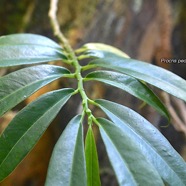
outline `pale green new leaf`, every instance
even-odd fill
[[[88,130],[85,142],[85,153],[86,161],[87,179],[87,186],[99,186],[101,185],[100,181],[99,168],[98,157],[97,152],[96,145],[94,137],[94,133],[93,132],[91,124],[88,129]]]
[[[0,147],[1,151],[0,156],[0,181],[2,181],[5,177],[9,175],[20,162],[24,158],[37,142],[41,136],[55,117],[62,107],[67,101],[71,96],[74,91],[73,89],[65,89],[53,91],[43,95],[20,111],[10,123],[0,136]]]
[[[160,132],[151,124],[141,116],[132,110],[128,108],[118,104],[109,101],[103,100],[96,100],[96,102],[100,107],[120,130],[120,131],[125,132],[129,135],[130,139],[136,142],[141,151],[149,160],[157,170],[165,183],[171,186],[179,185],[180,186],[186,186],[186,165],[184,161],[180,155],[176,152],[170,144]]]
[[[22,69],[11,73],[0,78],[0,116],[10,109],[12,108],[32,94],[39,89],[49,83],[61,77],[66,74],[70,74],[68,70],[62,67],[51,65],[37,65],[39,66],[34,66]]]
[[[127,131],[121,130],[118,126],[111,122],[105,119],[100,118],[100,119],[96,120],[100,123],[100,130],[103,141],[106,147],[107,153],[109,157],[111,163],[114,170],[120,186],[124,186],[128,185],[133,186],[143,186],[147,185],[152,186],[164,186],[163,182],[161,178],[156,170],[141,152],[138,143],[130,138],[130,134],[127,133]]]
[[[52,156],[50,162],[46,181],[45,186],[86,186],[86,169],[84,153],[83,136],[83,130],[81,122],[81,116],[79,115],[80,116],[75,116],[69,123],[63,132],[54,148]]]
[[[129,56],[120,50],[112,46],[101,43],[89,43],[85,44],[80,50],[79,48],[80,52],[85,52],[83,53],[88,55],[88,56],[101,58],[108,57],[109,53],[113,53],[118,55],[122,57],[129,58]]]
[[[84,79],[86,81],[91,80],[95,80],[111,85],[126,91],[127,92],[140,99],[147,103],[153,107],[163,115],[169,118],[169,114],[167,110],[160,100],[159,99],[145,84],[130,76],[125,75],[121,73],[109,71],[96,71],[88,74]]]
[[[146,82],[169,93],[170,94],[186,101],[186,81],[182,78],[169,71],[157,66],[147,63],[132,59],[125,58],[115,54],[109,53],[109,57],[102,58],[100,59],[96,59],[90,62],[89,65],[91,67],[102,67],[118,71],[125,74],[129,75],[138,79]],[[105,53],[104,51],[101,52]]]
[[[46,37],[32,34],[12,34],[14,35],[9,35],[0,37],[0,67],[17,66],[15,65],[31,64],[45,62],[64,59],[67,59],[62,49],[58,44],[47,38]]]

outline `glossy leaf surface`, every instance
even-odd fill
[[[45,186],[52,186],[50,185],[59,186],[86,186],[86,169],[84,153],[83,136],[83,131],[81,121],[81,116],[75,116],[69,123],[66,128],[63,132],[55,146],[50,162],[46,181]]]
[[[64,90],[59,90],[48,93],[40,97],[20,111],[10,123],[0,137],[0,147],[1,151],[0,156],[0,181],[10,174],[14,169],[33,147],[36,143],[60,110],[62,106],[63,106],[73,93],[73,89],[62,89]]]
[[[103,53],[103,57],[97,57],[101,59],[97,59],[93,60],[88,64],[93,67],[102,67],[118,71],[125,74],[129,75],[153,85],[169,93],[170,94],[186,101],[186,81],[182,78],[169,71],[157,66],[147,63],[132,59],[122,57],[118,55],[111,53],[103,51],[100,51]]]
[[[32,34],[14,34],[16,35],[12,35],[4,36],[0,37],[0,57],[1,55],[0,62],[0,67],[17,66],[15,65],[31,64],[45,62],[56,60],[66,59],[66,57],[63,52],[61,47],[56,43],[49,39],[43,36],[40,36]]]
[[[62,49],[60,45],[48,38],[47,37],[35,34],[29,34],[23,33],[25,34],[14,34],[3,36],[0,37],[0,46],[3,45],[33,45],[48,46],[52,48],[60,49],[60,50]]]
[[[109,101],[103,100],[97,100],[96,103],[98,103],[102,109],[113,122],[121,131],[125,132],[129,135],[132,140],[136,142],[141,151],[149,160],[158,171],[162,178],[167,184],[172,186],[177,185],[182,186],[186,185],[186,175],[185,177],[186,169],[186,165],[184,161],[180,155],[176,152],[170,144],[160,132],[151,124],[141,116],[132,110],[128,108],[118,104]],[[121,142],[121,137],[120,140]]]
[[[163,115],[169,118],[169,114],[167,110],[160,100],[159,99],[145,84],[130,76],[125,75],[121,73],[109,71],[97,71],[89,73],[85,78],[85,81],[91,80],[95,80],[111,85],[126,91],[127,92],[140,99],[147,103],[153,107]]]
[[[162,186],[164,185],[158,173],[155,168],[151,165],[144,155],[141,152],[138,144],[130,138],[130,135],[125,131],[121,130],[118,126],[111,122],[105,119],[98,119],[98,122],[101,124],[100,129],[101,135],[104,143],[106,147],[107,153],[109,157],[111,163],[114,170],[120,186],[124,186],[128,185],[135,186],[141,185]]]
[[[22,69],[11,73],[5,76],[0,78],[0,116],[10,109],[12,108],[32,94],[39,89],[49,83],[61,77],[65,74],[69,74],[69,71],[66,69],[58,66],[50,65],[40,65],[38,66],[34,66]]]
[[[98,157],[97,152],[96,145],[92,128],[92,127],[90,124],[87,134],[85,144],[85,152],[86,160],[87,178],[87,186],[99,186],[101,185],[100,181],[99,168]]]

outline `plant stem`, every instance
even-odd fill
[[[87,114],[88,118],[88,123],[91,124],[92,124],[92,113],[88,106],[88,103],[89,99],[86,94],[84,90],[83,83],[83,78],[81,74],[82,68],[79,63],[74,51],[66,38],[60,30],[60,28],[59,24],[57,20],[57,10],[58,0],[51,0],[50,3],[49,17],[51,22],[52,27],[54,31],[55,36],[57,36],[61,43],[61,44],[63,47],[68,56],[67,56],[70,61],[72,61],[71,65],[72,64],[74,66],[75,70],[75,76],[78,82],[78,90],[82,98],[82,100],[83,112]]]
[[[67,53],[74,53],[73,50],[68,42],[68,41],[61,31],[60,32],[60,28],[57,18],[57,14],[58,0],[51,0],[50,3],[50,7],[48,15],[49,15],[50,20],[54,33],[55,36],[58,37],[58,38],[60,41],[62,45]]]

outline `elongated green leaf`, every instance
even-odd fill
[[[81,116],[75,116],[70,122],[67,126],[65,130],[63,132],[56,145],[55,146],[50,162],[46,181],[45,186],[53,186],[51,185],[58,186],[86,186],[86,170],[84,152],[83,137],[83,133],[81,121]]]
[[[160,67],[133,59],[124,58],[114,54],[112,54],[112,57],[107,57],[102,59],[98,59],[91,61],[89,65],[91,65],[94,67],[102,67],[107,68],[118,71],[125,74],[132,76],[140,80],[142,80],[159,88],[169,93],[170,94],[186,101],[186,81],[180,77],[176,75],[171,72],[164,69]]]
[[[186,175],[185,177],[186,169],[186,165],[184,161],[180,155],[176,152],[170,144],[156,128],[141,116],[135,112],[128,108],[118,104],[104,100],[97,100],[96,103],[98,103],[103,111],[106,113],[120,130],[124,132],[127,132],[131,139],[137,142],[139,147],[141,151],[151,162],[158,171],[165,183],[172,186],[177,185],[182,186],[186,185]]]
[[[65,74],[69,74],[69,71],[66,69],[58,66],[50,65],[40,65],[38,66],[34,66],[22,69],[15,72],[13,72],[5,76],[0,78],[0,116],[6,112],[8,110],[12,108],[25,99],[40,88],[53,81],[61,77]]]
[[[85,81],[90,80],[95,80],[114,86],[119,88],[128,92],[134,96],[144,101],[153,107],[163,115],[169,118],[169,114],[167,110],[160,100],[159,99],[145,84],[130,76],[124,75],[125,74],[109,71],[97,71],[95,72],[90,73],[85,77]]]
[[[0,37],[0,67],[17,66],[15,65],[31,64],[45,62],[56,60],[67,59],[63,52],[61,47],[57,44],[51,40],[45,37],[37,35],[31,34],[13,34],[15,35],[11,35]]]
[[[84,52],[86,54],[90,56],[95,57],[101,58],[108,57],[108,56],[110,52],[111,54],[113,53],[118,55],[122,57],[129,58],[129,56],[120,50],[116,48],[109,45],[104,44],[100,43],[89,43],[85,44],[81,49],[79,49],[80,52]],[[109,53],[107,53],[108,51]]]
[[[100,186],[101,184],[100,182],[99,167],[98,159],[96,146],[93,132],[92,127],[90,124],[87,134],[85,144],[85,154],[86,158],[87,174],[87,186]]]
[[[3,36],[0,37],[0,45],[34,45],[47,46],[53,48],[60,49],[60,50],[62,49],[60,45],[59,45],[55,42],[48,38],[47,37],[35,34],[30,34],[24,33],[26,34],[14,34]]]
[[[13,170],[28,153],[33,147],[47,128],[51,122],[60,110],[62,106],[63,106],[73,93],[73,89],[62,89],[64,90],[59,90],[48,93],[40,97],[35,101],[30,104],[20,111],[10,123],[3,133],[1,134],[0,139],[0,147],[1,151],[0,156],[0,181],[10,174]]]
[[[33,64],[38,63],[51,61],[65,59],[65,56],[57,50],[49,47],[33,45],[16,45],[14,46],[0,46],[0,57],[1,55],[0,62],[0,67],[5,67],[21,65],[26,64]]]
[[[144,185],[159,186],[164,185],[162,180],[155,168],[151,165],[144,155],[141,152],[138,144],[130,138],[130,136],[127,132],[127,131],[120,130],[118,126],[113,123],[112,123],[105,119],[98,119],[98,122],[101,124],[100,129],[101,135],[103,140],[106,147],[107,153],[108,155],[117,177],[120,186],[131,185],[131,186]]]

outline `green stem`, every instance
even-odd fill
[[[93,65],[89,64],[87,65],[82,67],[82,71],[85,71],[96,67],[96,65]]]
[[[86,114],[87,114],[89,121],[90,122],[91,122],[90,120],[92,113],[90,109],[89,108],[88,103],[89,99],[86,94],[84,89],[83,82],[83,78],[81,74],[81,67],[78,62],[77,60],[78,59],[74,60],[73,64],[76,70],[75,72],[78,83],[78,89],[83,101],[82,102],[83,109]]]
[[[79,63],[78,60],[77,56],[76,56],[74,51],[66,38],[60,30],[60,27],[57,18],[57,10],[58,0],[51,0],[50,2],[50,6],[49,15],[52,27],[54,31],[54,34],[57,36],[61,43],[63,47],[65,52],[68,54],[67,57],[73,67],[74,65],[75,71],[75,72],[73,75],[68,77],[74,77],[77,79],[78,83],[78,87],[76,93],[79,92],[82,98],[83,113],[82,116],[84,116],[84,114],[87,114],[88,118],[88,123],[91,124],[92,124],[92,116],[93,116],[91,111],[89,108],[88,103],[89,99],[86,94],[84,90],[83,83],[83,78],[81,74],[82,70],[82,68]]]

